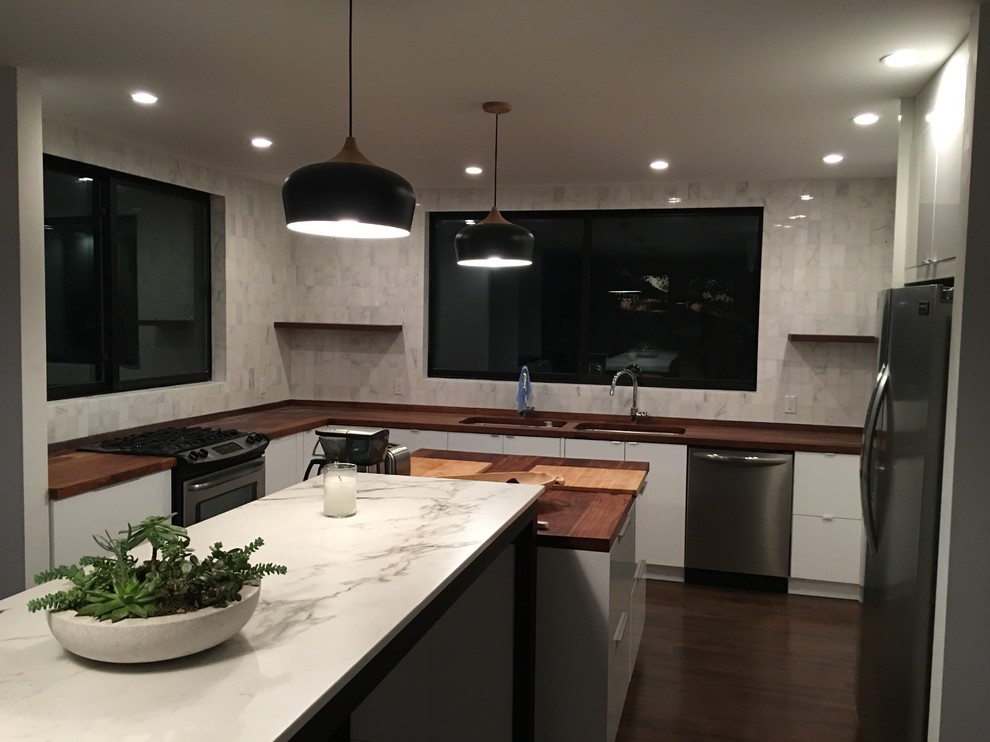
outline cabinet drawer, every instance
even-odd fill
[[[448,433],[444,431],[390,428],[389,442],[404,445],[412,452],[422,448],[441,450],[448,450]]]
[[[862,584],[864,550],[863,527],[861,520],[836,518],[828,520],[819,516],[793,515],[792,531],[791,566],[790,576],[795,578],[853,584]]]
[[[503,453],[502,442],[502,436],[498,434],[484,434],[472,433],[450,432],[448,436],[448,450],[501,454]]]
[[[862,519],[859,492],[859,457],[854,455],[798,452],[795,454],[794,475],[793,513],[802,515],[831,516],[837,518]]]
[[[573,458],[585,458],[622,461],[625,456],[625,448],[622,441],[609,441],[578,439],[564,439],[564,457]]]
[[[561,439],[548,437],[528,436],[504,435],[503,440],[503,453],[509,455],[519,455],[561,457]]]

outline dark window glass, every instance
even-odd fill
[[[430,232],[430,294],[429,375],[441,377],[515,379],[522,364],[528,365],[535,380],[580,383],[608,383],[617,370],[638,365],[642,384],[660,386],[753,390],[756,386],[762,212],[761,208],[643,211],[517,212],[506,217],[532,231],[537,242],[534,263],[531,267],[493,270],[457,266],[454,255],[454,236],[475,214],[432,213]]]
[[[55,399],[208,380],[211,371],[208,195],[46,156],[45,174],[46,283],[49,399]]]
[[[105,366],[102,359],[101,263],[96,246],[99,227],[98,213],[93,178],[84,174],[72,174],[46,171],[44,175],[46,318],[48,385],[54,387],[101,390],[105,382]]]
[[[457,265],[452,245],[455,234],[465,226],[465,218],[438,221],[435,225],[434,241],[451,247],[432,251],[431,262],[435,291],[431,291],[431,367],[443,375],[486,375],[492,373],[517,374],[522,363],[546,373],[578,373],[578,364],[582,229],[580,223],[540,219],[516,219],[517,223],[530,230],[540,245],[532,266],[525,269],[495,269],[465,268]]]

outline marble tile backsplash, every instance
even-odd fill
[[[501,189],[499,195],[502,210],[664,208],[672,197],[680,198],[677,208],[748,206],[765,207],[757,390],[753,392],[641,389],[640,407],[651,414],[716,419],[861,425],[873,379],[875,345],[789,343],[787,333],[875,334],[877,293],[890,285],[894,202],[894,179],[645,184]],[[474,189],[423,190],[410,238],[367,245],[339,240],[293,237],[292,250],[296,287],[290,292],[292,319],[302,321],[402,323],[402,334],[290,332],[284,338],[292,398],[489,407],[515,409],[515,383],[426,378],[426,261],[427,215],[430,211],[487,210],[491,192]],[[613,413],[628,411],[627,393],[610,398],[601,385],[535,384],[537,409]],[[784,395],[797,396],[797,414],[784,413]],[[401,394],[395,393],[395,379],[400,380]]]
[[[488,189],[421,190],[411,237],[400,240],[361,242],[294,235],[285,228],[278,187],[235,176],[143,148],[45,122],[44,150],[53,154],[200,190],[214,195],[212,213],[214,380],[206,383],[48,403],[49,442],[291,398],[488,407],[514,409],[515,383],[426,378],[427,259],[427,214],[431,211],[486,211],[491,202]],[[741,420],[860,425],[872,382],[875,346],[787,342],[788,333],[873,334],[877,291],[890,285],[894,199],[894,179],[632,184],[499,189],[502,210],[664,208],[672,196],[682,199],[677,207],[761,206],[765,207],[757,390],[753,393],[643,388],[639,406],[653,415]],[[628,392],[610,398],[601,385],[535,384],[537,409],[615,413],[628,411]],[[402,324],[400,333],[274,331],[274,320]],[[796,395],[798,414],[784,414],[784,395]]]
[[[213,382],[50,402],[48,406],[49,443],[105,432],[286,399],[289,395],[288,379],[272,324],[289,303],[290,290],[294,285],[289,232],[285,227],[279,187],[242,178],[134,146],[45,121],[43,129],[43,148],[48,153],[214,194],[211,211],[211,238],[213,314]]]

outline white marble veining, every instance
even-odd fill
[[[146,666],[111,666],[76,659],[64,652],[49,632],[43,614],[28,614],[25,603],[49,590],[43,585],[0,601],[0,739],[146,740],[271,740],[285,737],[327,700],[538,497],[543,487],[482,482],[401,477],[359,474],[358,512],[348,519],[323,518],[320,482],[306,482],[189,528],[198,553],[219,539],[228,547],[241,545],[260,535],[266,540],[257,561],[285,563],[289,574],[264,578],[258,610],[238,637],[200,655]]]

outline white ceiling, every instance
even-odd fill
[[[504,185],[889,176],[895,173],[898,98],[915,96],[965,36],[975,3],[965,0],[364,0],[354,0],[354,133],[368,158],[405,176],[416,188],[490,185],[490,172],[471,178],[462,171],[467,164],[491,165],[493,121],[479,106],[485,100],[508,100],[515,110],[500,122],[500,180]],[[347,0],[0,0],[0,64],[28,68],[43,76],[45,118],[277,184],[296,167],[333,156],[342,144],[347,125]],[[906,46],[925,52],[929,61],[915,68],[895,70],[877,62],[881,55]],[[156,107],[138,107],[128,97],[134,89],[150,89],[160,97]],[[880,124],[856,128],[849,118],[867,109],[882,115]],[[262,133],[275,141],[270,151],[256,151],[247,140]],[[820,156],[837,150],[847,157],[838,167],[824,166]],[[665,173],[648,170],[648,162],[661,157],[672,164]]]

